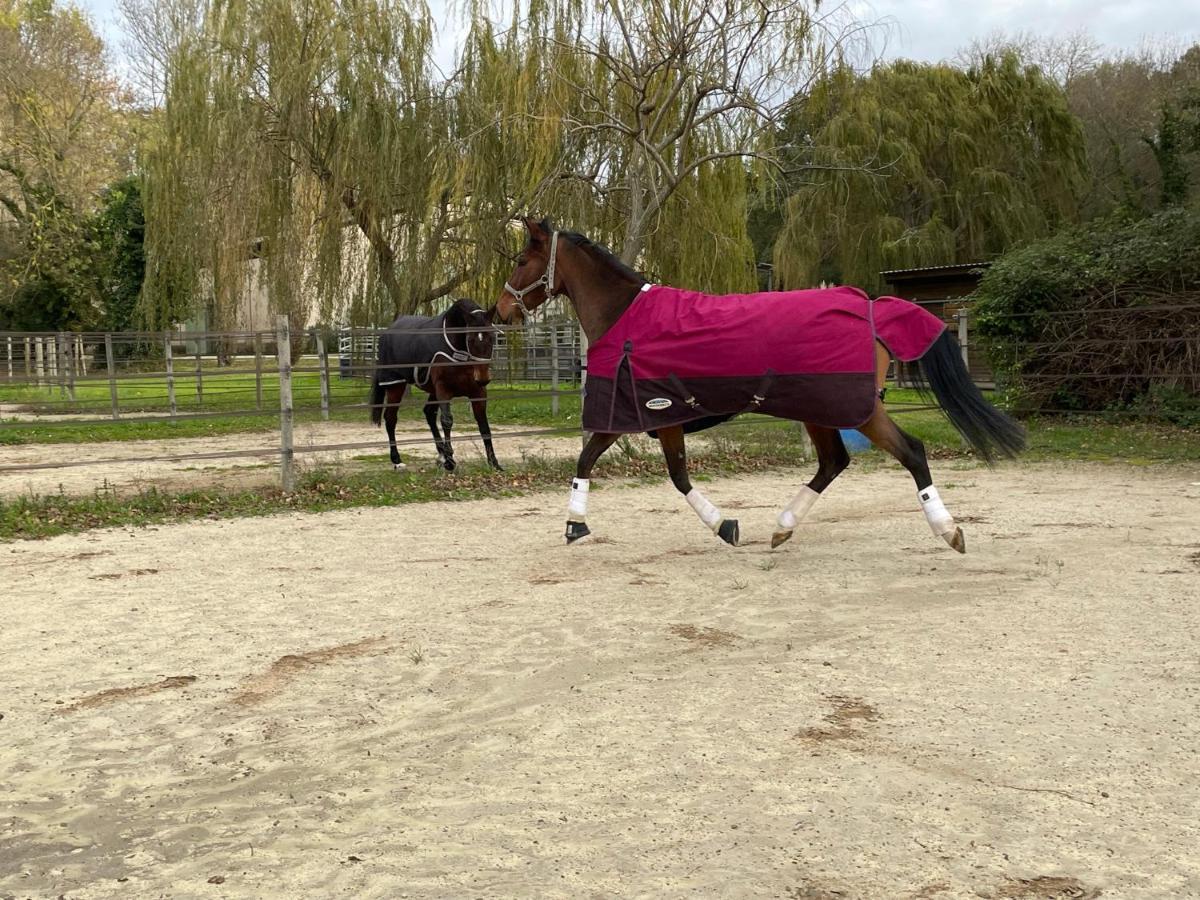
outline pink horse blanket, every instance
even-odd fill
[[[595,432],[634,433],[751,411],[837,428],[855,428],[871,417],[875,401],[875,342],[880,340],[897,359],[910,362],[923,356],[945,329],[944,322],[909,301],[885,296],[874,300],[854,287],[720,296],[654,285],[646,286],[617,322],[589,348],[582,427]]]

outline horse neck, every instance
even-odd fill
[[[594,342],[610,329],[635,300],[645,282],[617,269],[608,262],[578,247],[571,247],[571,253],[560,257],[560,261],[568,261],[569,272],[565,272],[567,292],[583,330],[589,341]]]

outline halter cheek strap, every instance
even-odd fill
[[[533,310],[524,304],[524,297],[540,287],[545,287],[547,299],[557,292],[553,289],[559,231],[552,233],[548,266],[542,276],[524,288],[518,290],[506,282],[504,286],[505,291],[512,295],[516,304],[522,311],[525,317],[532,318]]]
[[[458,362],[468,361],[490,363],[493,359],[495,350],[493,345],[493,356],[485,357],[477,357],[470,352],[469,331],[478,330],[467,325],[465,331],[455,333],[463,333],[465,338],[464,343],[465,350],[461,350],[454,345],[447,330],[448,324],[444,319],[442,329],[444,341],[450,349],[453,359]],[[482,316],[487,314],[481,310],[472,310],[467,315],[474,316]]]

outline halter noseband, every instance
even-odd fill
[[[446,330],[447,324],[443,319],[443,338],[451,350],[451,354],[457,363],[466,361],[487,363],[493,362],[495,348],[493,343],[492,356],[486,357],[478,357],[471,353],[469,337],[471,331],[480,330],[468,324],[461,333],[464,335],[464,349],[462,350],[454,346]],[[466,316],[486,316],[486,311],[477,309],[468,311]],[[491,330],[489,325],[488,330]]]
[[[549,261],[546,269],[542,276],[524,288],[518,290],[506,281],[504,287],[505,291],[512,295],[515,303],[522,311],[525,318],[532,319],[533,311],[524,304],[524,297],[539,287],[544,287],[548,300],[554,292],[553,288],[557,246],[559,235],[559,231],[553,231],[551,239]]]

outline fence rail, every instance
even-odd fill
[[[205,460],[278,455],[284,490],[295,487],[295,454],[325,451],[381,449],[382,441],[295,446],[294,425],[297,415],[318,413],[326,421],[335,413],[367,412],[367,388],[376,369],[377,340],[383,329],[310,330],[295,336],[284,317],[279,317],[275,331],[22,333],[0,331],[0,385],[8,389],[0,398],[0,441],[5,429],[132,423],[178,422],[243,417],[277,422],[278,448],[259,447],[156,456],[120,457],[80,460],[65,459],[32,464],[0,465],[0,473],[134,462]],[[578,395],[581,388],[578,327],[563,322],[524,327],[499,327],[488,401],[527,400],[546,402],[557,417],[563,395]],[[578,433],[576,426],[506,432],[507,438]],[[199,349],[216,343],[251,351],[219,357]],[[445,366],[477,366],[477,361],[442,360]],[[428,438],[400,438],[397,445],[426,443]],[[475,328],[450,328],[447,334],[471,333]]]
[[[129,458],[49,461],[37,464],[0,466],[0,473],[121,462],[218,459],[278,455],[282,482],[288,490],[295,484],[295,455],[323,451],[382,449],[382,440],[296,447],[292,431],[298,415],[329,420],[333,415],[367,411],[367,385],[377,368],[377,340],[383,329],[313,329],[295,335],[281,316],[275,330],[219,332],[0,332],[0,388],[0,443],[5,429],[75,425],[100,426],[117,422],[168,422],[257,417],[277,429],[278,446]],[[579,327],[569,321],[499,328],[491,365],[490,403],[536,400],[557,417],[564,397],[579,396],[584,373]],[[1121,346],[1196,343],[1200,338],[1155,335],[1151,337],[1089,338],[1073,346],[1081,360],[1095,359],[1098,364],[1071,373],[1075,379],[1118,382],[1157,381],[1196,383],[1200,376],[1200,345],[1181,368],[1108,372],[1102,363]],[[969,310],[961,310],[955,324],[964,362],[975,373],[972,357],[978,355]],[[506,432],[507,437],[557,436],[578,431],[577,425]],[[1159,305],[1155,312],[1196,311],[1196,306]],[[1057,342],[1043,339],[1022,346],[1038,349],[1053,348]],[[931,408],[922,405],[892,406],[890,411],[902,413]],[[1051,414],[1075,412],[1049,403],[1039,411]],[[899,385],[912,384],[902,366],[894,375]],[[427,442],[422,437],[398,440],[399,445]],[[1033,383],[1059,376],[1025,375]],[[215,346],[240,352],[202,352]],[[473,366],[478,363],[448,361],[444,364]],[[467,333],[477,329],[459,328],[450,332]]]

